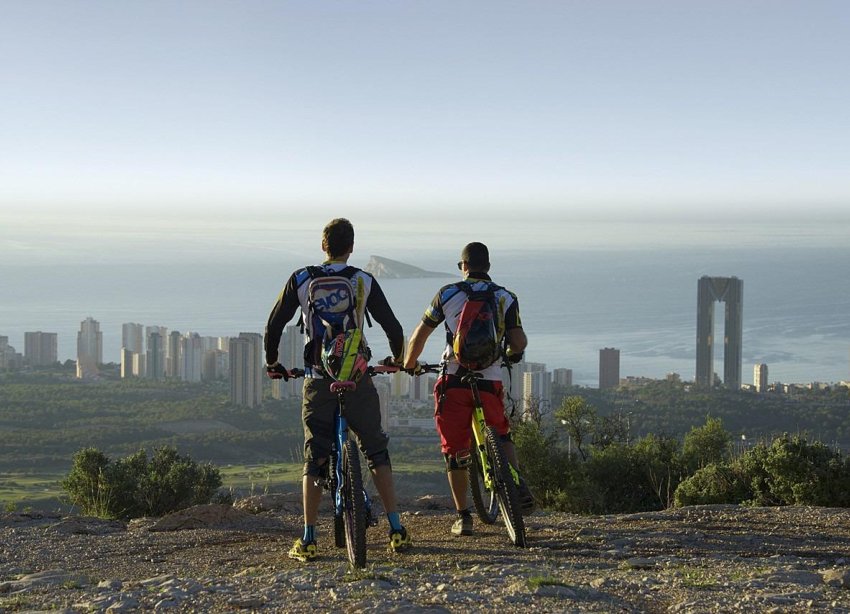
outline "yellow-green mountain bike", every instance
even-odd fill
[[[526,547],[526,532],[522,509],[522,500],[520,494],[520,474],[507,458],[500,437],[494,428],[486,423],[484,411],[479,392],[477,380],[481,378],[481,374],[471,371],[461,376],[461,381],[469,386],[473,397],[472,428],[474,447],[468,472],[473,502],[477,515],[485,524],[494,524],[500,514],[511,541],[517,547]],[[438,364],[420,364],[421,372],[438,373],[442,371],[442,366]]]

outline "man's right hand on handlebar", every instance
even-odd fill
[[[266,365],[266,369],[267,375],[270,379],[282,379],[285,381],[289,381],[289,374],[287,370],[278,361],[270,365]]]
[[[405,368],[404,370],[413,376],[419,376],[428,373],[433,373],[438,372],[438,365],[436,365],[425,363],[421,363],[417,360],[413,366],[409,368]]]

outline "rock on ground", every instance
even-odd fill
[[[538,612],[850,612],[850,510],[825,508],[749,508],[734,506],[701,506],[651,513],[591,517],[539,512],[527,518],[529,548],[517,549],[510,544],[502,526],[476,523],[476,535],[462,538],[448,534],[454,514],[432,500],[410,500],[401,518],[414,537],[414,548],[405,554],[388,552],[386,520],[368,531],[368,568],[351,571],[342,549],[333,548],[331,515],[325,509],[319,528],[320,559],[307,565],[286,558],[286,551],[300,531],[301,520],[292,494],[231,507],[201,506],[161,519],[146,519],[125,523],[53,514],[0,513],[0,612],[57,610],[67,612],[160,610],[217,612],[248,611],[289,612],[497,612],[534,610]]]

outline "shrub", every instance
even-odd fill
[[[850,461],[820,442],[809,443],[805,438],[785,435],[777,438],[769,445],[759,444],[731,463],[709,465],[681,483],[676,492],[675,500],[676,506],[711,503],[741,503],[760,506],[791,505],[850,506]]]
[[[767,452],[764,462],[764,471],[769,477],[769,487],[773,498],[781,505],[847,506],[850,483],[850,468],[846,460],[842,460],[840,453],[831,450],[821,442],[809,443],[799,436],[790,437],[786,434],[775,440]]]
[[[61,483],[71,503],[78,506],[84,514],[107,518],[132,518],[144,516],[158,516],[194,505],[208,503],[221,484],[221,477],[218,469],[209,464],[200,465],[188,458],[180,456],[173,447],[156,448],[150,461],[144,449],[115,463],[94,447],[84,449],[75,454],[71,472]]]
[[[674,500],[674,506],[679,507],[690,505],[732,503],[740,503],[747,498],[750,492],[738,467],[714,464],[709,464],[681,482],[675,491]]]
[[[557,446],[557,434],[547,433],[541,425],[532,421],[515,423],[512,427],[512,437],[517,453],[521,474],[541,507],[560,511],[582,513],[591,507],[591,489],[582,463]]]
[[[720,464],[729,457],[731,449],[731,435],[723,428],[721,419],[707,417],[705,424],[699,427],[693,427],[685,436],[682,451],[683,461],[689,473],[692,473],[711,464]]]

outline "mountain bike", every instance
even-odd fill
[[[366,531],[368,526],[376,526],[377,520],[372,513],[372,502],[363,484],[359,451],[354,441],[348,437],[348,425],[345,416],[345,394],[356,389],[356,381],[332,381],[329,389],[337,395],[337,405],[334,417],[334,437],[327,467],[327,474],[316,482],[331,494],[334,511],[334,542],[336,547],[346,548],[349,561],[353,567],[362,568],[366,566]],[[368,367],[367,373],[370,377],[376,374],[397,372],[400,368],[377,365]],[[304,371],[300,369],[288,370],[289,377],[304,377]]]
[[[478,381],[481,377],[480,373],[468,372],[461,376],[461,381],[469,386],[473,397],[472,430],[475,448],[468,471],[473,502],[478,516],[485,524],[494,524],[500,513],[512,543],[518,547],[526,547],[526,533],[519,490],[520,475],[516,468],[509,462],[498,434],[492,426],[487,425],[478,387]],[[442,372],[442,364],[419,364],[422,372],[437,373]]]

